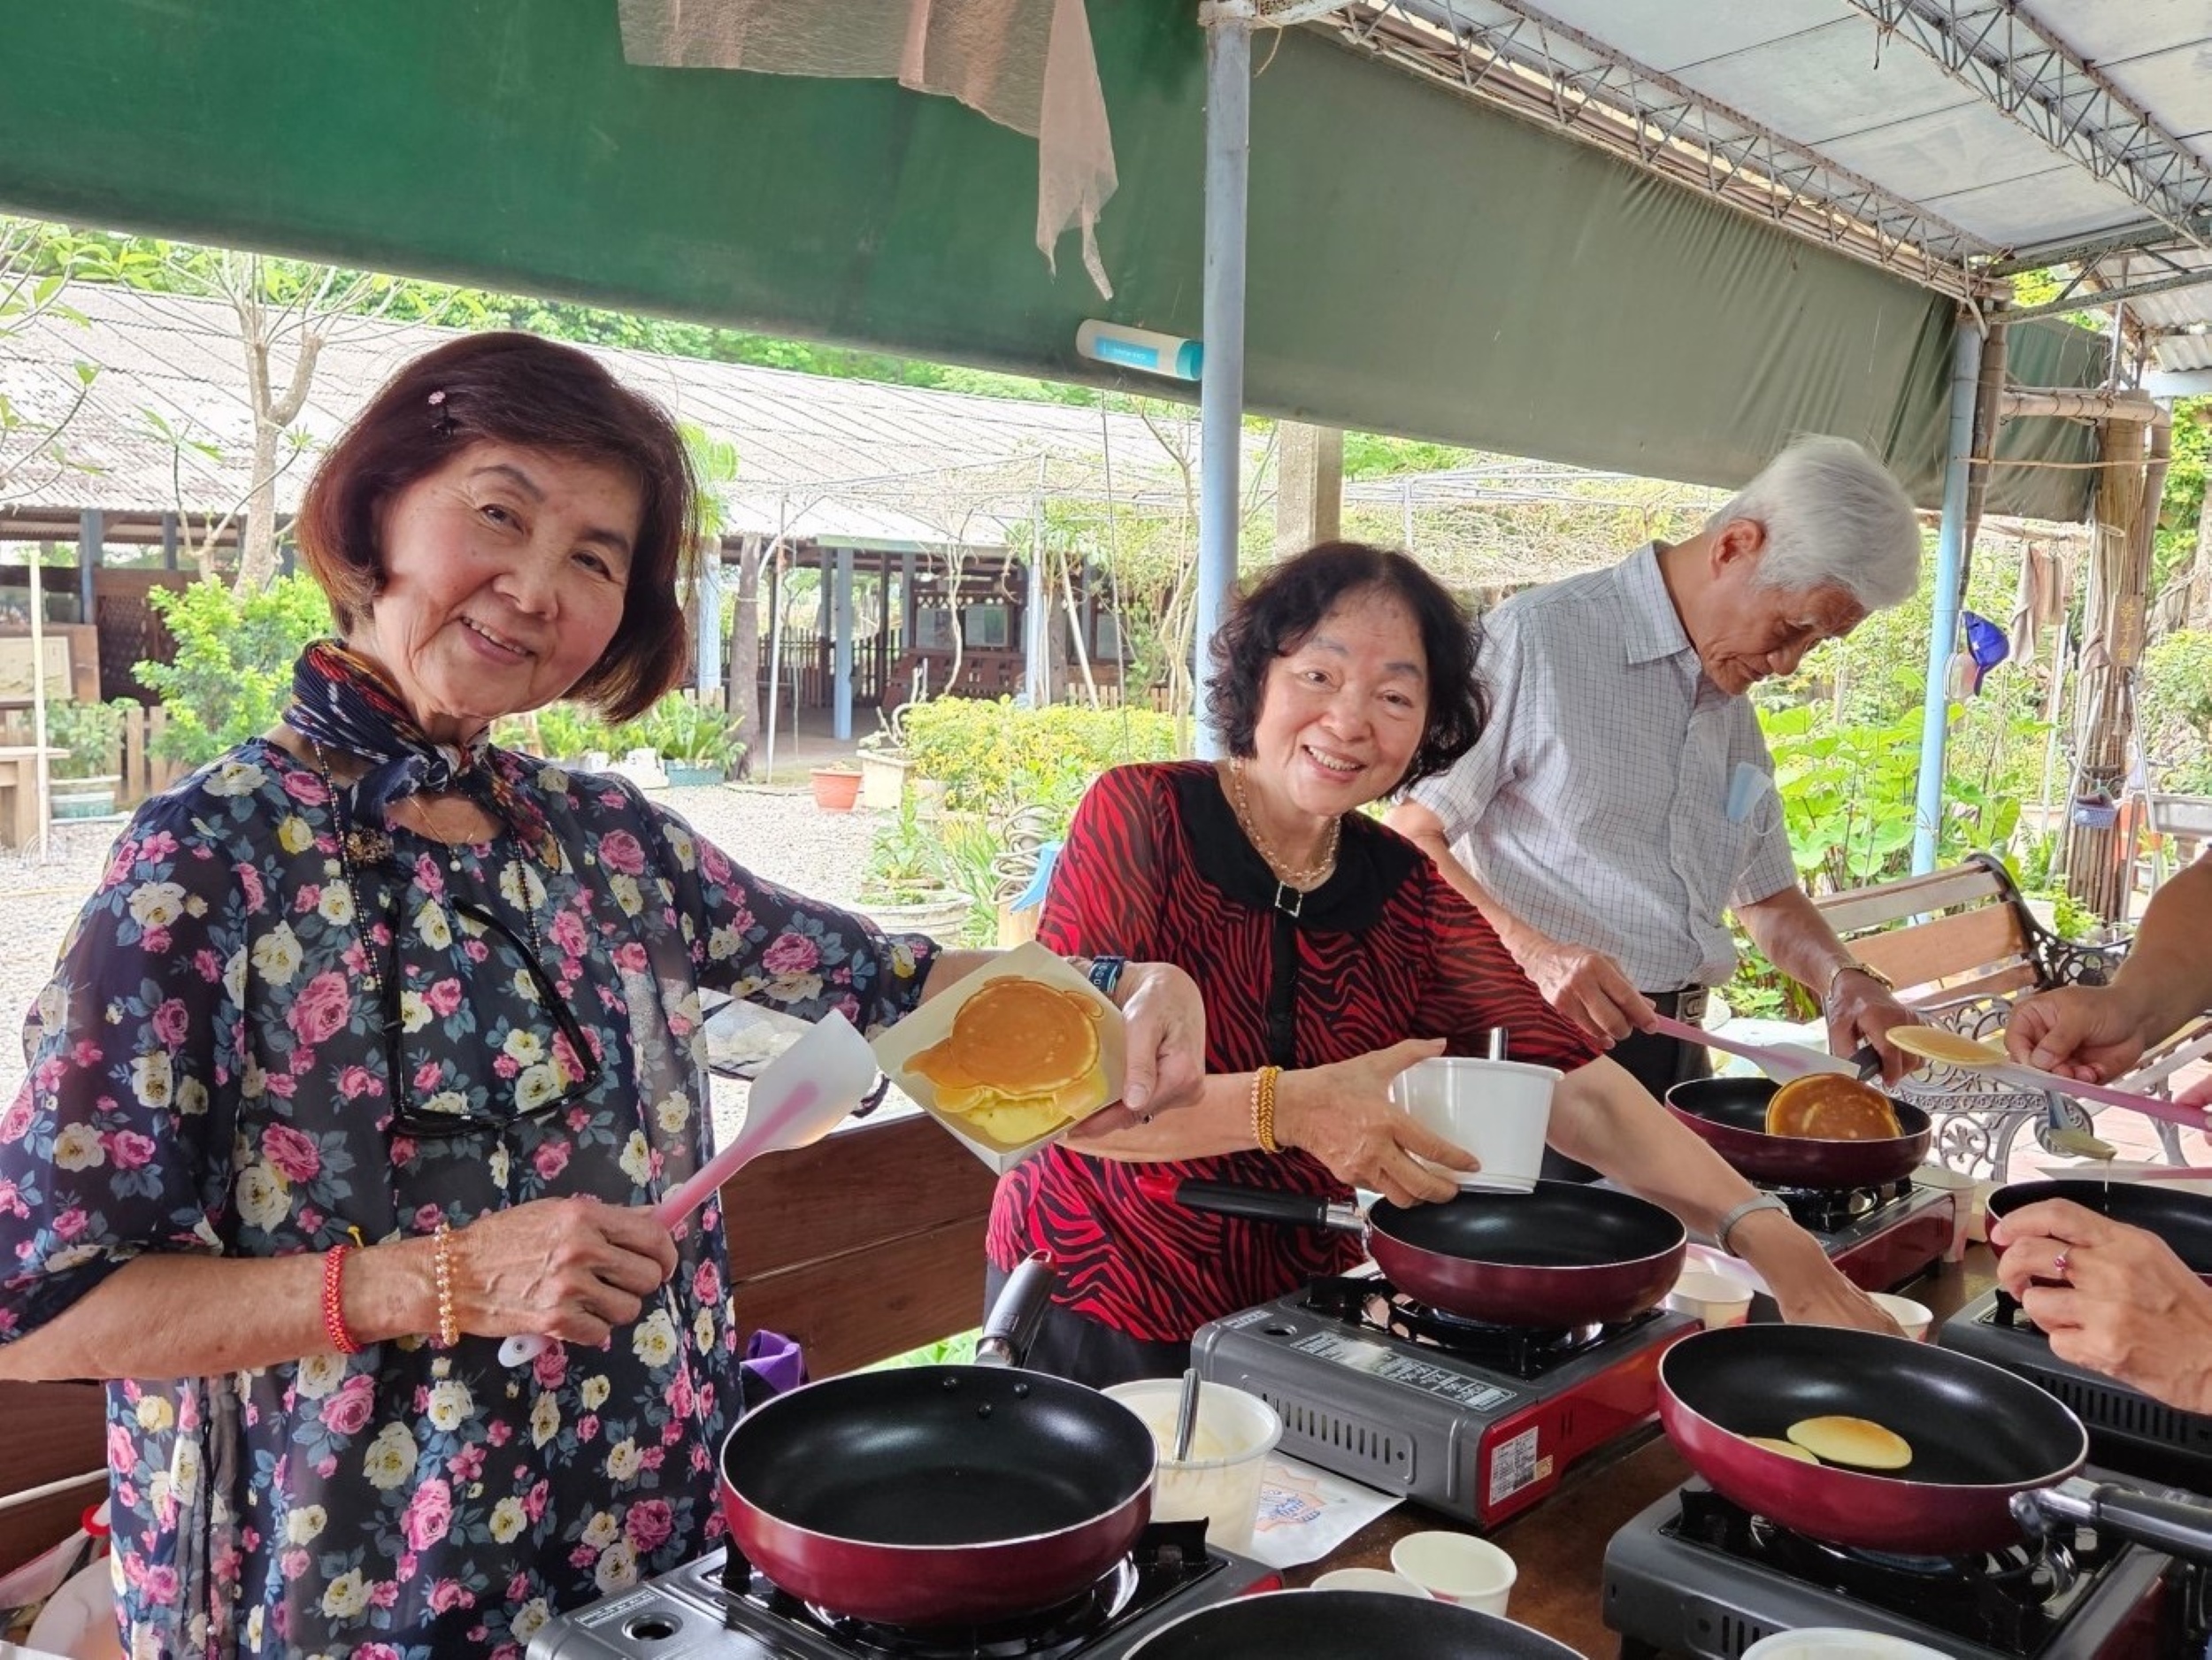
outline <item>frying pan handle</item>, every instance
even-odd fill
[[[2212,1505],[2159,1496],[2106,1484],[2069,1484],[2068,1487],[2038,1490],[2016,1495],[2011,1502],[2016,1518],[2039,1533],[2047,1525],[2046,1518],[2094,1526],[2190,1561],[2212,1564]]]
[[[978,1364],[1009,1366],[1019,1364],[1035,1339],[1048,1310],[1057,1278],[1056,1268],[1048,1252],[1040,1249],[1030,1254],[1012,1272],[990,1310],[977,1342],[975,1360]]]
[[[1140,1188],[1156,1201],[1256,1222],[1326,1228],[1344,1232],[1359,1232],[1364,1225],[1356,1207],[1333,1203],[1321,1196],[1227,1183],[1174,1179],[1154,1175],[1138,1178]]]

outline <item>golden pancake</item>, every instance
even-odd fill
[[[1877,1471],[1898,1471],[1911,1464],[1914,1454],[1909,1443],[1886,1427],[1864,1418],[1832,1415],[1809,1418],[1792,1424],[1786,1432],[1789,1440],[1824,1462]]]
[[[1985,1067],[2003,1063],[2007,1057],[2001,1049],[1941,1027],[1916,1025],[1892,1028],[1885,1036],[1895,1047],[1915,1056],[1945,1064],[1974,1067]]]
[[[997,1141],[1010,1144],[1033,1141],[1104,1103],[1106,1093],[1099,1033],[1102,1011],[1085,994],[1006,974],[984,984],[956,1010],[947,1037],[910,1058],[910,1068],[933,1083],[938,1109],[968,1120]]]
[[[1764,1119],[1767,1134],[1831,1141],[1893,1140],[1902,1132],[1892,1103],[1882,1093],[1851,1078],[1833,1073],[1811,1073],[1783,1084],[1769,1100]]]
[[[1743,1438],[1752,1444],[1801,1462],[1817,1464],[1820,1461],[1814,1454],[1787,1440],[1761,1436],[1750,1436]]]

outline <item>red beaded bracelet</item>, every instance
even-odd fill
[[[343,1260],[355,1248],[342,1243],[331,1249],[325,1256],[323,1278],[322,1312],[326,1333],[334,1347],[341,1354],[350,1356],[360,1353],[361,1346],[347,1327],[342,1312],[342,1280]]]

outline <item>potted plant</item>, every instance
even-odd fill
[[[811,768],[810,775],[813,798],[818,808],[826,811],[851,811],[857,803],[861,784],[861,774],[857,766],[846,763],[836,763]]]
[[[943,841],[919,819],[911,803],[903,803],[896,816],[878,826],[872,842],[858,895],[858,908],[887,931],[918,933],[948,939],[956,932],[973,903],[968,893],[954,883]]]
[[[733,751],[729,715],[722,710],[672,692],[654,706],[639,723],[641,732],[664,760],[670,785],[699,787],[723,782]]]
[[[861,777],[859,804],[872,811],[895,812],[901,810],[906,795],[906,782],[910,762],[903,746],[902,711],[886,716],[879,711],[879,729],[862,739],[857,746]]]
[[[122,704],[61,701],[48,707],[47,727],[49,743],[65,751],[50,767],[49,804],[55,819],[103,817],[116,811],[115,791],[120,775],[107,771],[120,741],[125,715]]]

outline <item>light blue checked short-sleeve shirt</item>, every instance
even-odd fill
[[[1722,916],[1724,907],[1759,902],[1797,881],[1772,780],[1772,764],[1748,698],[1724,695],[1706,678],[1665,588],[1652,544],[1618,565],[1521,593],[1485,619],[1479,671],[1494,694],[1489,722],[1479,744],[1448,772],[1417,785],[1411,796],[1439,816],[1456,854],[1512,913],[1553,939],[1605,950],[1647,993],[1722,983],[1737,958]],[[1756,767],[1769,781],[1738,822],[1727,811],[1732,781],[1740,762]]]

